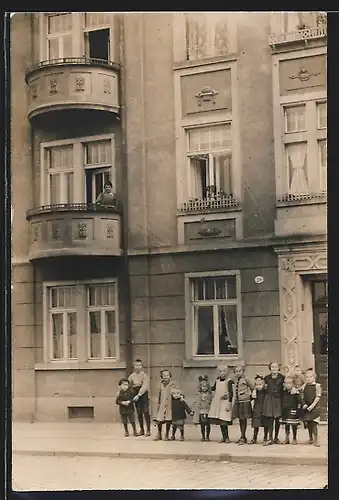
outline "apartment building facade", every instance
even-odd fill
[[[130,369],[133,358],[141,357],[151,378],[151,398],[153,404],[161,368],[169,368],[187,395],[194,395],[199,374],[215,376],[217,365],[246,363],[248,376],[266,372],[269,361],[280,361],[284,373],[292,372],[296,364],[315,367],[324,389],[323,419],[327,414],[327,285],[326,216],[327,187],[326,14],[318,12],[296,13],[109,13],[51,12],[47,13],[16,13],[11,22],[12,176],[13,229],[12,250],[13,419],[63,420],[78,417],[106,421],[118,417],[114,402],[118,381]],[[118,202],[108,207],[94,204],[106,181],[110,180]]]

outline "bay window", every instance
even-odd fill
[[[45,359],[49,362],[96,361],[115,360],[119,358],[118,302],[117,293],[117,281],[103,282],[59,284],[45,284],[44,306],[46,310],[45,339]]]
[[[195,60],[209,57],[226,55],[228,52],[227,21],[227,15],[220,13],[210,13],[190,13],[186,15],[187,58],[189,60]]]
[[[187,300],[188,308],[187,313],[189,320],[189,329],[187,333],[191,338],[192,358],[200,358],[204,357],[215,358],[231,355],[239,355],[241,340],[240,284],[240,274],[236,272],[224,272],[198,275],[194,273],[187,275]]]
[[[58,205],[78,203],[85,203],[90,204],[94,203],[108,181],[112,182],[113,191],[116,192],[114,157],[114,141],[112,136],[103,136],[75,139],[67,141],[58,141],[42,144],[41,165],[41,205]]]
[[[217,197],[232,193],[232,178],[231,174],[232,154],[231,123],[187,129],[187,149],[188,171],[188,195],[190,199],[205,199],[213,196]]]

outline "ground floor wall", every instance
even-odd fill
[[[150,256],[134,256],[129,258],[129,273],[131,321],[132,358],[141,358],[150,377],[151,383],[150,392],[153,411],[156,405],[156,395],[161,369],[168,368],[179,383],[189,403],[193,401],[199,375],[207,374],[213,380],[217,373],[217,367],[223,363],[230,365],[246,363],[248,376],[253,379],[257,373],[265,375],[268,371],[268,363],[273,360],[283,364],[283,372],[291,368],[293,363],[308,364],[312,357],[312,331],[301,330],[301,312],[296,314],[299,325],[295,335],[298,349],[293,359],[287,355],[286,322],[286,283],[282,273],[286,272],[286,262],[281,260],[273,248],[257,248],[236,250],[154,255]],[[98,421],[109,421],[119,418],[115,398],[119,379],[126,373],[126,344],[126,328],[124,310],[124,293],[120,293],[119,308],[119,332],[121,356],[119,362],[95,367],[89,365],[65,369],[43,363],[43,322],[42,281],[118,277],[120,289],[126,287],[120,264],[112,259],[97,260],[90,258],[87,263],[76,261],[46,261],[34,267],[30,264],[15,266],[13,272],[13,418],[19,420],[65,420],[69,418],[69,407],[82,407],[93,408],[94,419]],[[236,359],[197,359],[190,355],[189,349],[191,332],[187,324],[187,299],[185,289],[185,277],[187,273],[214,272],[238,271],[240,276],[242,351]],[[300,291],[292,287],[298,298]],[[302,310],[301,303],[296,308]],[[86,417],[86,413],[78,414]],[[306,314],[304,306],[302,313]]]

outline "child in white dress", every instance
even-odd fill
[[[232,425],[232,410],[233,388],[233,382],[230,376],[230,369],[226,366],[221,366],[219,369],[219,375],[211,388],[214,393],[208,415],[210,424],[215,425],[219,425],[221,430],[222,436],[221,443],[229,443],[230,441],[228,431],[228,425]]]

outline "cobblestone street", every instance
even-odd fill
[[[115,489],[322,489],[327,483],[327,466],[309,466],[249,464],[175,460],[168,460],[98,457],[85,457],[27,456],[13,455],[13,477],[12,486],[15,491],[44,490]]]

